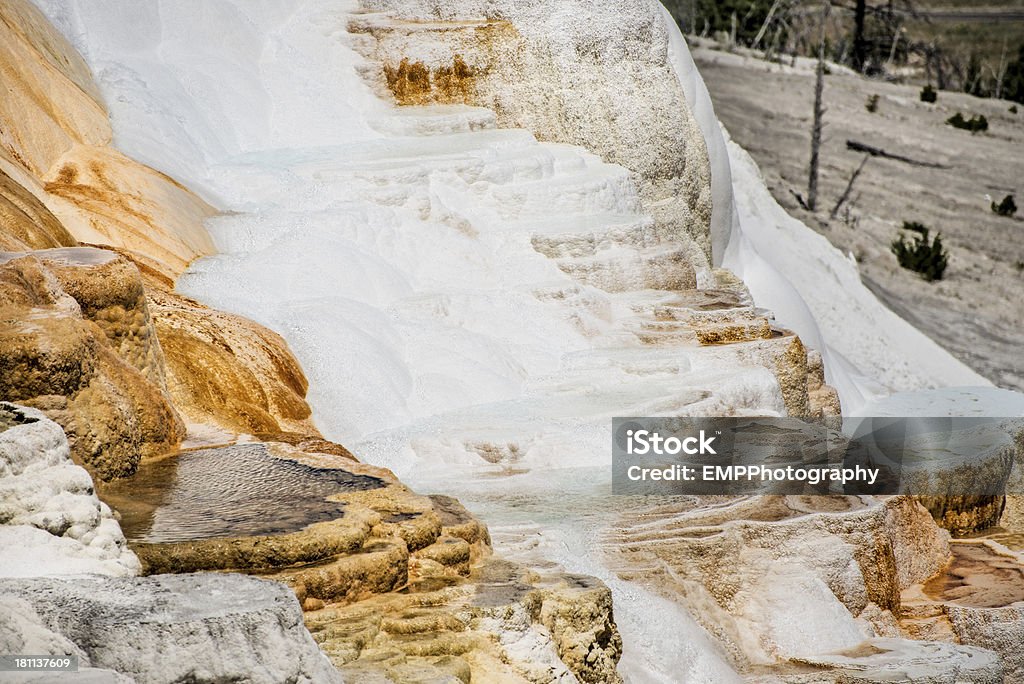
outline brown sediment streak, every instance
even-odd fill
[[[475,93],[478,71],[466,63],[461,55],[455,54],[451,66],[445,65],[430,69],[422,61],[412,62],[406,57],[396,66],[386,64],[383,68],[388,87],[400,105],[453,104],[470,104]]]

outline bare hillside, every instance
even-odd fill
[[[1011,113],[1011,103],[941,92],[937,104],[922,103],[916,87],[883,83],[845,74],[828,75],[825,93],[826,123],[818,213],[803,211],[793,193],[806,194],[814,74],[807,68],[788,68],[701,47],[694,51],[719,116],[737,142],[747,148],[760,166],[771,190],[780,203],[857,260],[865,283],[888,305],[965,362],[1000,386],[1024,390],[1024,359],[1020,338],[1024,325],[1024,207],[1013,219],[995,215],[989,205],[1010,193],[1024,206],[1024,113]],[[944,280],[931,284],[899,266],[889,248],[904,221],[918,221],[941,233],[951,255]],[[944,166],[935,169],[884,158],[870,158],[856,183],[849,208],[830,221],[829,213],[865,155],[847,150],[848,139],[865,143],[898,155]],[[983,114],[991,124],[987,133],[972,134],[944,123],[957,111],[968,117]],[[865,104],[871,95],[879,95],[876,113],[869,112]]]

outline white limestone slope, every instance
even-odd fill
[[[308,1],[289,6],[230,2],[109,2],[101,9],[75,2],[37,1],[80,49],[94,69],[110,107],[118,145],[133,156],[176,177],[225,208],[237,211],[258,210],[280,247],[289,234],[288,217],[266,215],[272,210],[306,214],[318,209],[337,215],[370,216],[375,206],[336,212],[330,205],[354,195],[339,192],[338,170],[318,169],[324,158],[423,155],[426,150],[402,147],[394,138],[423,132],[440,133],[491,125],[486,110],[397,117],[366,85],[358,72],[359,58],[346,46],[345,26],[355,3]],[[824,354],[830,382],[838,388],[848,411],[895,390],[990,384],[888,310],[860,283],[855,265],[814,232],[786,214],[769,195],[751,159],[722,134],[705,88],[680,33],[669,23],[669,39],[676,72],[705,140],[711,162],[714,205],[712,237],[716,259],[744,279],[757,301]],[[367,261],[366,249],[357,242],[345,245],[347,271],[367,273],[356,294],[371,292],[375,307],[419,288],[401,280],[415,267],[421,271],[429,251],[412,246],[383,269]],[[369,360],[380,369],[372,394],[389,404],[416,383],[393,346],[370,344]],[[460,208],[437,173],[429,190],[415,201],[449,213],[448,224],[460,222]],[[362,316],[362,325],[335,336],[334,343],[356,343],[372,319]],[[235,240],[237,222],[220,221],[221,251],[232,251],[224,240]],[[601,186],[600,170],[590,167],[588,193]],[[349,438],[384,426],[366,425],[337,435]],[[484,141],[476,135],[476,141],[455,141],[449,152]],[[330,396],[323,401],[346,402],[351,417],[357,409],[344,397]],[[403,225],[406,218],[358,219]],[[462,198],[472,212],[481,206],[477,197]],[[333,379],[333,387],[359,376],[349,373]],[[510,151],[511,139],[487,142]],[[321,280],[339,290],[350,282]],[[407,198],[389,197],[383,203],[409,203]],[[261,322],[274,324],[263,304]],[[549,163],[527,158],[519,151],[522,163]],[[301,360],[319,364],[312,351]],[[622,218],[613,202],[611,221]],[[476,255],[464,253],[463,259],[478,264]],[[437,410],[436,396],[424,397]],[[453,16],[466,9],[451,7]]]
[[[784,410],[773,372],[725,347],[642,346],[636,334],[669,294],[645,288],[696,277],[678,261],[673,243],[654,238],[630,173],[574,146],[540,143],[529,131],[496,129],[493,112],[462,107],[400,110],[384,106],[356,74],[359,61],[344,43],[344,13],[356,3],[306,0],[282,16],[269,2],[126,2],[45,4],[89,60],[110,105],[118,142],[124,149],[173,174],[230,211],[209,224],[221,254],[195,264],[179,287],[210,304],[250,316],[284,334],[311,381],[310,401],[325,434],[350,444],[365,460],[390,466],[406,477],[431,471],[446,478],[462,477],[457,464],[524,463],[539,469],[606,462],[610,417],[625,414],[748,412],[778,414]],[[654,657],[684,633],[692,644],[711,642],[682,609],[665,607],[655,634],[644,615],[654,598],[641,588],[618,583],[616,615],[628,626],[626,668],[638,671],[634,681],[670,681],[687,668],[698,681],[725,681],[731,670],[712,651],[695,648],[670,661]],[[599,570],[594,547],[564,561],[575,571]],[[577,531],[561,530],[570,539],[583,540]]]
[[[230,213],[209,223],[221,254],[197,263],[179,287],[212,305],[252,317],[285,334],[312,381],[310,397],[324,433],[350,444],[366,438],[366,447],[401,472],[424,458],[480,460],[470,444],[494,444],[534,461],[562,466],[606,458],[607,417],[622,414],[737,411],[779,413],[782,409],[772,374],[753,361],[737,362],[726,349],[646,349],[636,340],[637,307],[650,311],[665,298],[650,288],[672,285],[688,245],[656,239],[630,173],[574,146],[540,143],[528,131],[494,129],[494,115],[485,110],[457,107],[397,111],[374,95],[358,74],[361,62],[346,46],[346,15],[356,4],[307,0],[282,13],[276,5],[235,2],[109,2],[101,8],[73,3],[43,3],[88,58],[107,97],[120,146],[214,196]]]

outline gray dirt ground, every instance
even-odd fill
[[[863,79],[853,75],[833,74],[826,77],[825,104],[827,108],[817,214],[802,210],[792,193],[806,195],[814,74],[807,68],[788,68],[701,47],[693,53],[712,96],[719,117],[733,136],[756,159],[775,198],[791,213],[830,239],[840,249],[857,257],[865,284],[893,309],[971,367],[1000,386],[1024,391],[1024,182],[1024,104],[1016,115],[1008,111],[1011,103],[940,91],[936,105],[919,102],[919,88]],[[941,233],[951,255],[945,280],[931,284],[899,266],[889,247],[904,220],[919,221]],[[845,149],[849,138],[907,157],[946,164],[950,169],[923,168],[887,159],[871,158],[854,187],[851,215],[842,210],[834,221],[828,215],[864,155]],[[968,117],[982,113],[989,119],[989,132],[974,135],[943,123],[958,110]],[[1014,194],[1020,209],[1014,219],[993,214],[986,194],[999,201],[1007,194]],[[880,95],[877,113],[869,113],[864,105],[871,94]]]

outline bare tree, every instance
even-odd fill
[[[827,22],[831,7],[830,2],[826,0],[822,13],[815,86],[815,95],[812,130],[807,207],[811,211],[815,211],[817,206],[819,167],[819,161],[824,115],[823,98],[825,63],[825,51]]]
[[[854,29],[852,63],[853,68],[859,72],[863,72],[867,65],[868,57],[868,43],[866,33],[867,0],[856,0],[854,19]]]

